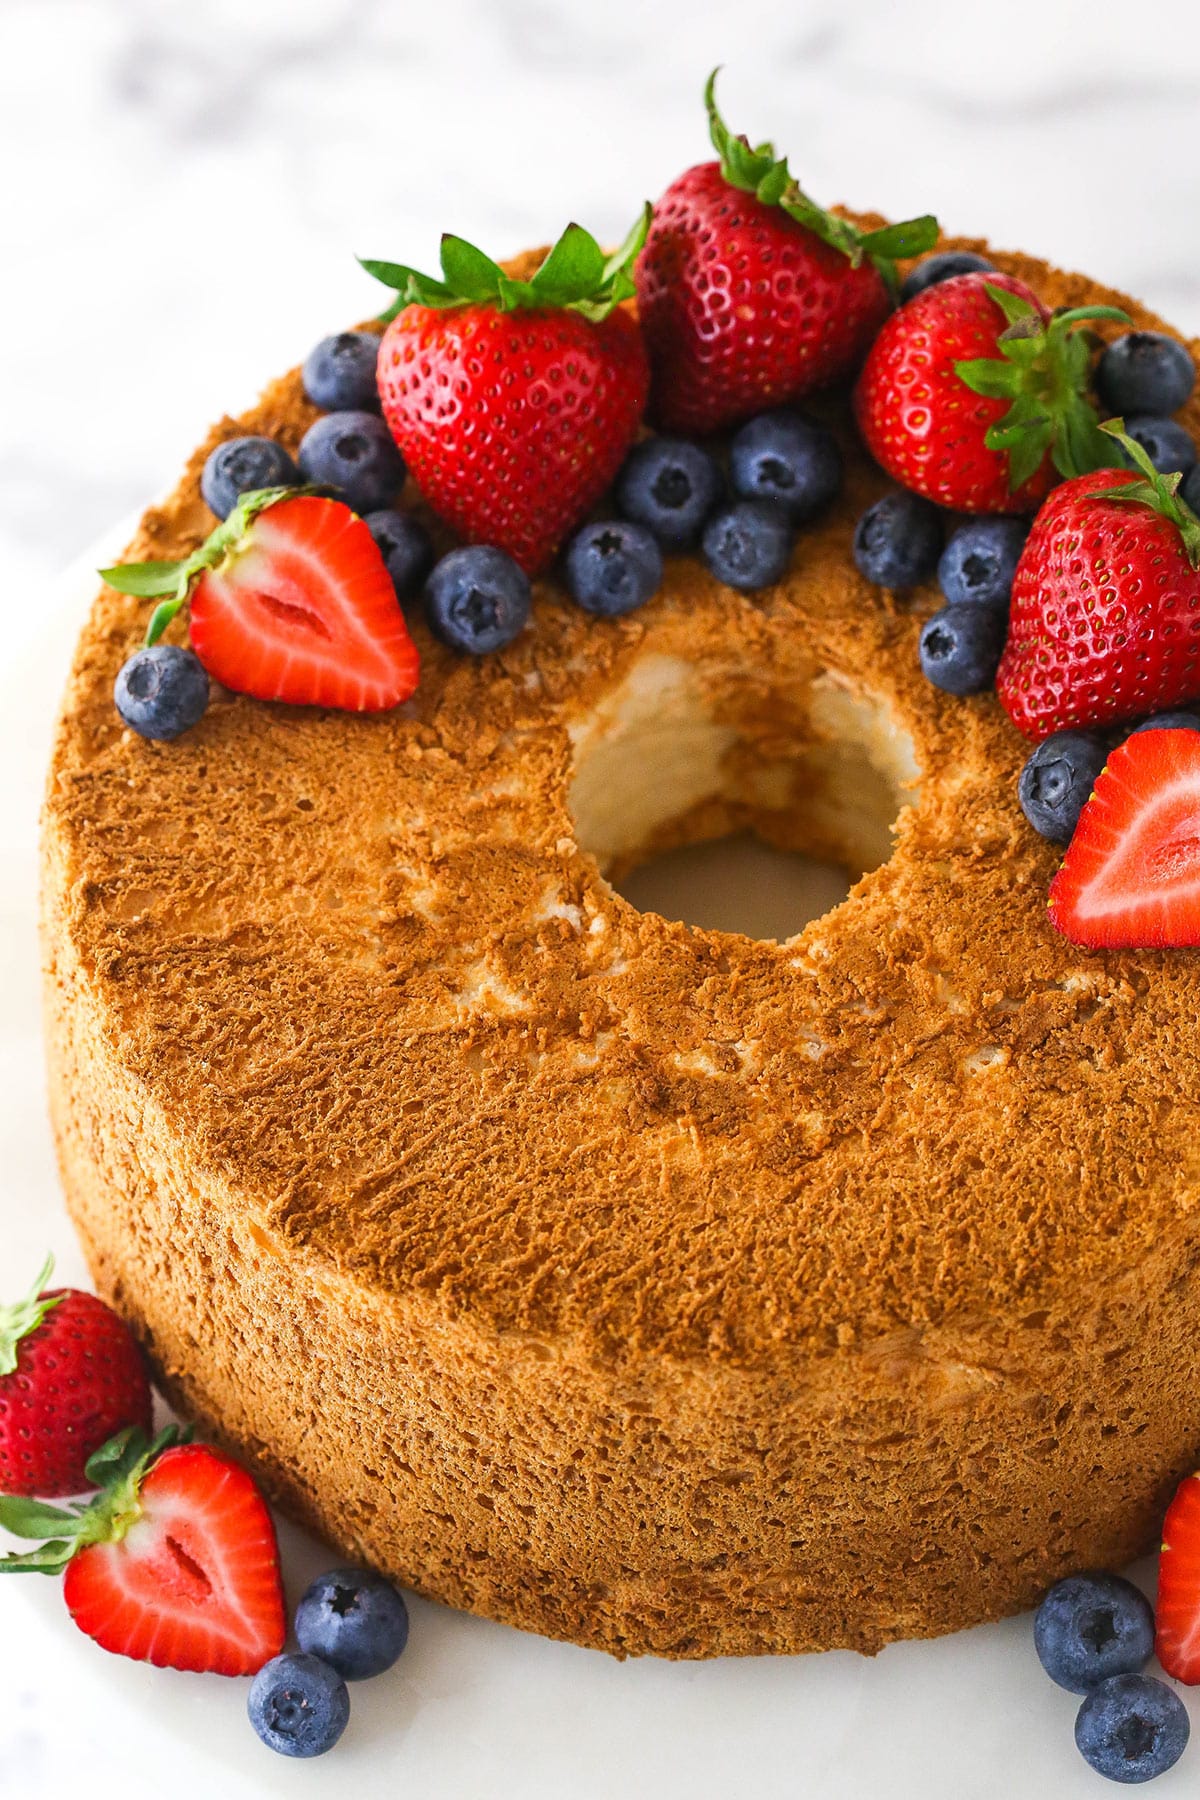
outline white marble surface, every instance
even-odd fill
[[[1137,9],[1084,0],[1007,0],[1003,8],[935,0],[601,0],[0,0],[0,205],[6,272],[0,287],[0,755],[8,772],[0,789],[0,1287],[7,1291],[50,1241],[79,1274],[56,1193],[40,1099],[32,840],[44,739],[82,589],[51,580],[107,526],[168,486],[200,431],[325,333],[374,309],[380,291],[355,267],[353,251],[429,262],[443,227],[476,237],[499,254],[548,237],[571,216],[614,239],[640,203],[706,150],[698,90],[710,64],[725,62],[722,97],[735,125],[778,139],[813,192],[894,213],[936,210],[948,226],[1035,249],[1140,294],[1179,324],[1200,331],[1200,159],[1195,154],[1200,38],[1184,0]],[[245,1736],[236,1695],[215,1702],[210,1686],[107,1662],[65,1626],[52,1584],[25,1582],[0,1589],[0,1795],[59,1800],[84,1784],[100,1800],[152,1781],[188,1800],[219,1785],[230,1800],[267,1792],[418,1791],[452,1795],[781,1795],[1081,1795],[1097,1790],[1070,1749],[1070,1703],[1034,1676],[1021,1624],[946,1645],[902,1647],[869,1666],[850,1659],[685,1670],[616,1665],[425,1608],[404,1675],[363,1697],[354,1741],[322,1766],[277,1766]],[[1197,1746],[1162,1795],[1195,1781]]]

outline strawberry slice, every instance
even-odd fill
[[[1141,732],[1127,739],[1110,757],[1082,814],[1063,863],[1051,886],[1049,908],[1053,925],[1071,941],[1093,948],[1159,948],[1200,946],[1200,732],[1171,729]]]
[[[154,643],[189,598],[192,648],[209,674],[231,689],[260,699],[362,712],[386,711],[410,697],[417,685],[419,660],[382,556],[365,523],[344,504],[315,494],[276,489],[247,493],[201,548],[182,562],[125,565],[101,572],[108,584],[123,592],[162,599],[151,620],[146,642]]]
[[[55,1536],[38,1550],[0,1559],[0,1571],[65,1569],[64,1598],[77,1626],[108,1651],[162,1667],[232,1675],[253,1674],[284,1647],[286,1625],[274,1525],[256,1485],[240,1466],[208,1446],[180,1443],[173,1427],[150,1445],[138,1430],[123,1433],[90,1460],[89,1475],[105,1487],[88,1505],[67,1511],[12,1497],[0,1498],[0,1523],[21,1536]]]
[[[1165,1672],[1185,1684],[1200,1684],[1200,1474],[1194,1473],[1183,1479],[1165,1515],[1160,1557],[1156,1612],[1156,1655]]]

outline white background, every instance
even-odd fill
[[[353,252],[430,264],[448,227],[501,254],[550,237],[572,216],[610,240],[685,165],[707,154],[699,92],[708,67],[723,61],[722,101],[735,128],[777,138],[814,196],[905,214],[934,209],[949,227],[1036,251],[1132,290],[1184,328],[1200,332],[1200,38],[1190,6],[912,0],[591,0],[0,0],[0,803],[0,1292],[21,1287],[48,1243],[79,1276],[54,1180],[40,1098],[33,876],[34,823],[45,733],[88,579],[54,580],[107,527],[165,489],[210,419],[246,404],[266,377],[299,359],[316,338],[374,310],[381,297]],[[143,1788],[239,1800],[258,1793],[626,1796],[980,1796],[1097,1793],[1069,1743],[1072,1703],[1037,1674],[1024,1620],[938,1645],[897,1647],[870,1665],[848,1657],[691,1667],[615,1663],[421,1606],[407,1657],[395,1675],[358,1692],[351,1731],[335,1756],[313,1766],[278,1764],[248,1736],[241,1685],[154,1673],[101,1656],[66,1624],[54,1585],[27,1578],[0,1586],[0,1796],[58,1800],[83,1787],[97,1800]],[[1157,1791],[1168,1797],[1195,1786],[1200,1742]],[[292,1543],[293,1580],[321,1557]]]

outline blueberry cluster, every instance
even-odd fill
[[[1060,1687],[1084,1697],[1074,1724],[1076,1745],[1091,1767],[1111,1780],[1131,1785],[1152,1779],[1173,1766],[1182,1754],[1189,1737],[1189,1716],[1179,1697],[1158,1678],[1141,1673],[1153,1653],[1155,1637],[1154,1611],[1145,1596],[1128,1580],[1106,1573],[1085,1573],[1060,1580],[1045,1596],[1035,1616],[1034,1644],[1043,1668]]]
[[[256,1674],[246,1703],[251,1726],[266,1745],[280,1754],[295,1758],[311,1758],[325,1753],[337,1743],[348,1723],[350,1704],[346,1682],[370,1678],[387,1670],[396,1662],[406,1646],[409,1627],[407,1608],[402,1596],[381,1576],[358,1569],[337,1569],[315,1580],[303,1595],[294,1618],[299,1653],[286,1652],[272,1659]]]

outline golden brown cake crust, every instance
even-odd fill
[[[1200,966],[1189,953],[1087,954],[1054,935],[1044,905],[1056,855],[1023,822],[1015,794],[1025,748],[992,697],[951,700],[919,676],[915,636],[936,595],[902,602],[863,583],[849,556],[854,518],[883,484],[845,430],[847,489],[831,516],[801,533],[788,579],[750,598],[719,587],[694,557],[671,558],[661,596],[621,622],[588,619],[550,582],[536,585],[533,627],[497,657],[459,659],[416,626],[424,670],[416,699],[381,719],[272,707],[225,694],[177,745],[150,745],[123,729],[110,701],[114,673],[144,633],[147,604],[104,590],[79,646],[56,744],[46,807],[44,916],[52,1094],[68,1196],[101,1286],[131,1312],[175,1392],[256,1460],[277,1492],[340,1543],[451,1602],[618,1651],[685,1654],[858,1645],[954,1627],[1028,1602],[1055,1572],[1133,1553],[1200,1436],[1195,1319],[1200,1178]],[[694,765],[715,756],[722,784],[625,850],[751,825],[776,841],[849,857],[855,842],[831,769],[841,730],[860,732],[866,775],[895,788],[911,750],[921,777],[899,819],[895,852],[833,912],[779,946],[637,914],[605,881],[578,813],[583,783],[625,778],[632,811],[658,778],[648,722],[657,711],[697,732]],[[213,442],[248,429],[295,445],[314,416],[294,371],[199,447],[176,494],[145,516],[132,555],[183,555],[210,529],[198,475]],[[1111,301],[1156,328],[1146,310],[1081,277],[995,253],[1053,305]]]

